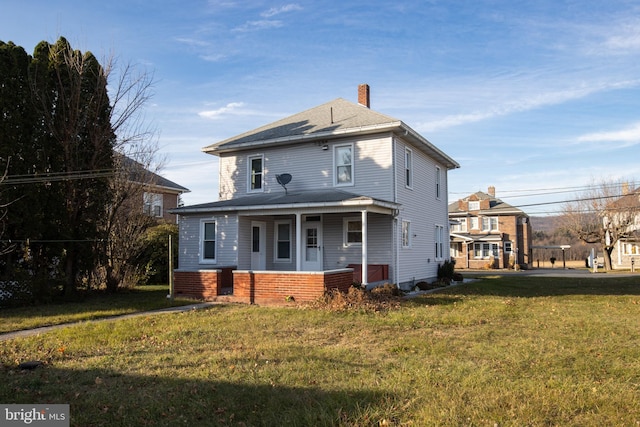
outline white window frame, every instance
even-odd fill
[[[247,157],[247,192],[252,193],[264,192],[264,185],[265,181],[264,179],[265,175],[265,171],[264,154],[259,154],[257,155],[251,155]],[[260,177],[260,188],[253,188],[254,176],[258,175],[253,171],[253,160],[257,159],[261,160],[260,161],[261,166]]]
[[[343,220],[343,247],[362,247],[362,217],[344,217]],[[349,242],[349,223],[358,223],[360,226],[360,242]]]
[[[479,221],[478,217],[470,217],[470,226],[471,230],[478,230],[479,228]]]
[[[435,225],[435,259],[440,260],[444,259],[444,226],[440,225]]]
[[[217,220],[214,218],[207,219],[201,219],[200,222],[199,247],[200,251],[199,258],[199,262],[202,264],[216,264],[217,262],[218,249],[217,245],[218,241],[217,236]],[[205,244],[213,240],[205,240],[205,230],[207,224],[213,224],[214,228],[214,258],[205,258]]]
[[[468,201],[469,211],[476,211],[480,210],[480,201]]]
[[[442,174],[441,173],[441,168],[438,166],[436,166],[436,171],[435,182],[436,186],[435,190],[436,194],[436,199],[440,199],[441,197],[441,188],[442,190],[441,183],[442,185],[441,178]]]
[[[293,244],[292,235],[292,220],[278,220],[274,222],[274,262],[279,263],[291,263],[292,261]],[[279,230],[279,225],[288,225],[288,233],[289,253],[287,258],[278,258],[279,254],[279,250],[278,246],[280,242],[286,241],[280,239]]]
[[[411,221],[407,220],[402,220],[401,227],[401,240],[402,248],[411,248],[412,243],[411,228]]]
[[[411,149],[405,146],[405,187],[409,189],[413,189],[413,153]]]
[[[498,217],[494,216],[492,217],[488,217],[484,216],[486,217],[482,217],[482,231],[498,231],[499,223]]]
[[[450,242],[450,257],[455,258],[460,257],[461,255],[461,245],[463,245],[459,242]]]
[[[640,255],[640,245],[632,243],[628,243],[624,242],[622,246],[623,249],[622,252],[623,255],[631,256],[631,255],[635,256]]]
[[[497,243],[485,242],[475,242],[473,245],[473,259],[495,259],[499,257],[499,246]],[[478,253],[480,254],[478,257]]]
[[[455,220],[458,222],[453,224],[452,223],[451,231],[456,232],[467,232],[467,218],[462,218]]]
[[[148,215],[152,217],[159,218],[163,218],[163,195],[159,193],[145,192],[143,194],[143,212]]]
[[[343,186],[353,186],[355,182],[355,152],[353,143],[346,144],[335,145],[333,148],[333,162],[334,182],[334,186],[338,187]],[[344,148],[348,148],[351,153],[351,164],[345,164],[339,163],[337,158],[339,150]],[[340,182],[339,177],[338,168],[348,166],[350,169],[350,181]]]

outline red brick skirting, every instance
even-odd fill
[[[353,285],[353,269],[348,268],[336,270],[313,272],[253,271],[233,271],[233,301],[248,303],[280,303],[290,300],[301,302],[312,301],[321,297],[327,290],[338,289],[345,292]],[[176,296],[185,296],[207,300],[214,300],[222,294],[222,287],[229,285],[223,281],[224,273],[220,270],[176,271],[174,273],[174,290]]]
[[[175,295],[207,300],[214,300],[220,294],[221,286],[221,270],[182,271],[176,270],[174,273],[174,289]]]
[[[234,271],[234,297],[243,302],[252,303],[268,303],[281,302],[292,299],[299,302],[306,302],[315,300],[323,296],[326,291],[333,289],[338,289],[346,292],[353,283],[353,269],[341,269],[339,270],[312,272],[252,271]]]

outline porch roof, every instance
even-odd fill
[[[451,241],[456,242],[464,242],[468,243],[475,242],[495,242],[502,241],[502,234],[481,234],[459,233],[450,233]]]
[[[365,209],[386,214],[394,214],[401,204],[352,193],[337,189],[322,189],[320,190],[313,190],[290,192],[278,192],[249,195],[226,200],[182,207],[170,210],[173,214],[189,214],[250,211],[254,213],[267,210],[271,214],[276,213],[286,213],[290,211],[329,208],[336,211],[361,210]]]

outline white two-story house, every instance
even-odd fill
[[[205,152],[219,157],[219,201],[174,209],[180,217],[179,268],[175,272],[175,293],[210,299],[226,293],[248,302],[289,299],[302,300],[315,299],[331,288],[346,289],[355,282],[366,286],[381,282],[391,282],[408,289],[418,281],[436,279],[438,265],[449,259],[447,172],[459,164],[403,122],[369,109],[369,85],[359,85],[358,105],[340,98],[204,148]]]

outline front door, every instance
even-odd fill
[[[303,263],[302,267],[304,271],[323,271],[322,237],[321,216],[317,215],[318,216],[307,216],[304,220],[302,228],[303,252]]]
[[[251,236],[252,241],[251,246],[251,270],[266,270],[266,223],[256,221],[252,221],[251,225],[252,229]]]

